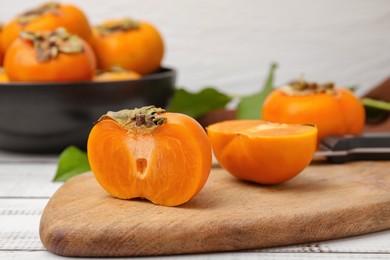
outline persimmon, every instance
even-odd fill
[[[4,50],[1,44],[1,40],[0,43],[0,66],[3,66],[4,54]],[[0,41],[2,36],[3,25],[4,24],[0,23]]]
[[[113,67],[107,70],[101,70],[97,71],[96,75],[95,75],[93,80],[101,82],[112,81],[132,80],[141,78],[141,76],[139,73],[132,71],[125,70],[120,67]]]
[[[262,119],[273,122],[296,124],[315,124],[318,128],[318,141],[320,142],[326,136],[334,135],[339,136],[348,134],[355,135],[359,135],[363,130],[365,119],[365,110],[360,100],[350,91],[344,88],[336,88],[333,83],[321,85],[314,83],[309,83],[301,80],[275,90],[267,97],[263,105],[262,114]]]
[[[277,184],[287,181],[300,173],[310,162],[316,149],[317,133],[317,128],[312,125],[282,124],[268,122],[260,120],[229,120],[207,126],[207,132],[216,158],[221,166],[233,175],[241,179],[262,184]]]
[[[77,36],[69,34],[64,28],[59,28],[51,32],[36,33],[30,32],[22,32],[20,38],[14,41],[8,50],[5,58],[4,67],[7,75],[11,81],[38,82],[54,82],[77,81],[83,81],[92,80],[96,66],[96,61],[91,47],[83,40]]]
[[[68,4],[49,2],[20,14],[4,26],[2,37],[2,45],[4,50],[7,50],[14,40],[17,39],[21,31],[41,32],[44,31],[52,31],[60,27],[66,28],[71,34],[75,34],[82,38],[90,44],[92,37],[92,31],[87,18],[83,12],[76,6]]]
[[[102,24],[95,27],[93,31],[94,38],[93,45],[97,58],[99,68],[103,69],[107,69],[113,66],[119,66],[127,70],[132,70],[143,75],[151,73],[159,69],[164,52],[164,45],[161,35],[153,25],[145,21],[136,21],[128,19],[120,19],[107,21]]]
[[[193,197],[202,189],[208,178],[211,166],[211,147],[204,129],[192,118],[180,113],[169,113],[160,108],[151,106],[132,110],[124,110],[116,112],[109,112],[100,118],[98,122],[92,129],[88,139],[87,151],[91,168],[98,182],[111,196],[123,199],[140,198],[145,198],[156,204],[167,206],[175,206],[185,203]]]
[[[9,81],[8,77],[2,67],[0,70],[0,83],[5,83],[9,82]]]

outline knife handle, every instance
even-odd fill
[[[331,136],[324,138],[320,145],[321,149],[326,151],[339,152],[343,151],[344,152],[342,156],[327,156],[327,161],[334,163],[344,163],[348,161],[361,160],[390,160],[390,133],[370,133],[364,134],[360,136],[349,136],[337,137]]]

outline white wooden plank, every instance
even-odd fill
[[[340,239],[336,241],[329,241],[323,242],[318,245],[322,252],[350,252],[351,247],[353,250],[352,252],[360,253],[361,252],[368,253],[366,252],[386,253],[390,253],[390,230],[378,232],[361,236],[352,237],[350,238]]]
[[[21,163],[26,162],[36,163],[49,162],[56,163],[58,160],[58,155],[56,154],[46,154],[48,155],[42,154],[32,154],[18,153],[1,150],[0,151],[0,162],[3,163],[13,163],[17,162]]]
[[[308,252],[325,253],[390,253],[390,230],[384,230],[386,231],[377,232],[358,236],[339,239],[332,240],[328,241],[323,241],[299,245],[280,247],[258,250],[262,252],[277,253],[304,253]]]
[[[214,259],[218,260],[221,259],[225,260],[256,259],[281,260],[282,259],[294,260],[307,259],[330,260],[337,259],[351,259],[355,260],[372,259],[376,259],[381,260],[390,258],[390,254],[347,254],[349,255],[333,253],[272,253],[238,252],[231,252],[233,253],[226,252],[228,253],[208,254],[187,255],[169,256],[141,257],[123,258],[105,258],[103,259],[120,260],[130,259],[135,260],[152,260],[156,259],[169,260],[171,259],[176,260],[182,259],[187,260],[200,260]],[[48,260],[64,259],[63,257],[52,254],[46,251],[34,251],[28,252],[12,251],[0,252],[0,260],[6,260],[10,259],[19,260],[24,260],[29,259],[33,260],[37,259]],[[68,257],[65,259],[92,259],[90,258],[78,258]]]
[[[21,164],[2,164],[0,167],[0,197],[34,197],[38,198],[43,197],[50,197],[63,183],[53,183],[52,180],[55,175],[57,167],[56,163],[45,163],[41,164],[29,163],[25,163]]]
[[[23,250],[27,251],[34,250],[45,250],[39,238],[39,223],[43,210],[49,199],[0,199],[0,250]]]
[[[291,260],[310,259],[322,259],[326,260],[339,259],[352,259],[356,260],[361,259],[389,259],[390,255],[388,254],[352,254],[344,255],[346,254],[328,253],[272,253],[250,252],[231,252],[233,253],[225,252],[227,253],[211,254],[207,255],[203,254],[197,255],[173,256],[167,256],[158,259],[183,259],[187,260],[210,259],[225,259],[229,260],[242,259],[263,259],[272,260],[287,259]]]

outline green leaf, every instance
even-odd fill
[[[363,97],[362,102],[365,107],[369,107],[381,110],[390,111],[390,102],[383,101],[370,98],[364,98]]]
[[[90,167],[87,155],[85,152],[74,146],[69,146],[60,154],[59,158],[57,171],[53,181],[56,182],[66,181],[72,177],[80,174],[90,170]]]
[[[274,74],[277,67],[277,63],[272,63],[268,75],[261,92],[251,95],[242,97],[237,107],[237,119],[261,119],[261,112],[263,104],[266,98],[274,89]]]
[[[373,124],[378,124],[384,121],[389,117],[390,107],[390,102],[383,101],[370,98],[364,98],[361,100],[365,108],[366,116],[366,123]]]
[[[203,115],[216,109],[224,108],[233,98],[220,92],[210,87],[208,87],[197,93],[192,93],[187,91],[183,89],[176,89],[172,100],[168,109],[168,111],[173,112],[183,113],[188,115],[194,118],[198,118]]]

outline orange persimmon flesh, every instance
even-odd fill
[[[317,128],[310,125],[300,125],[280,124],[257,120],[231,120],[214,124],[207,127],[208,135],[215,155],[221,166],[233,175],[241,179],[262,184],[277,184],[289,180],[301,172],[310,162],[316,149],[317,135]]]
[[[112,196],[123,199],[140,198],[145,198],[156,204],[167,206],[175,206],[185,203],[197,194],[202,189],[208,178],[211,166],[211,147],[207,135],[203,129],[194,119],[182,114],[161,112],[160,116],[165,117],[164,122],[154,126],[150,129],[144,125],[137,126],[137,119],[132,123],[132,119],[121,121],[121,116],[103,116],[90,132],[88,143],[88,156],[92,171],[100,185]]]

